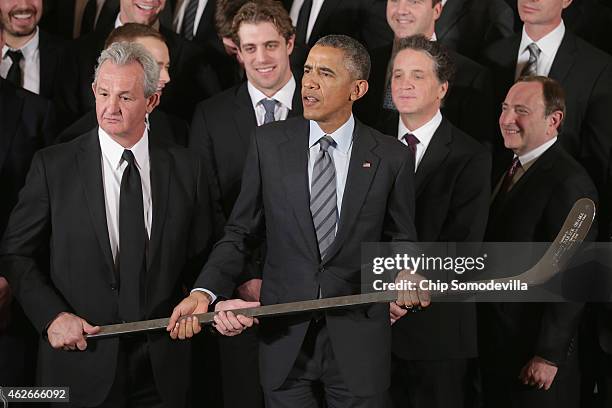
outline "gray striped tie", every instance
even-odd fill
[[[312,175],[311,190],[310,208],[316,233],[321,259],[324,258],[335,237],[337,218],[336,177],[335,168],[328,150],[329,146],[335,146],[334,140],[328,134],[318,140],[320,149],[315,162]]]
[[[264,122],[262,123],[265,124],[276,121],[275,120],[275,110],[277,102],[275,99],[262,99],[260,102],[263,106],[265,110]]]
[[[541,52],[539,48],[536,43],[532,43],[527,47],[530,54],[529,59],[527,63],[522,70],[520,75],[521,77],[526,76],[531,76],[537,74],[537,62]]]
[[[187,0],[188,3],[185,9],[183,20],[182,29],[182,34],[185,39],[190,40],[194,39],[194,29],[195,21],[199,0]]]

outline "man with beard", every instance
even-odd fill
[[[5,27],[5,46],[1,49],[0,70],[0,76],[18,86],[49,99],[53,99],[60,71],[61,53],[64,45],[63,41],[42,30],[38,25],[41,18],[43,6],[43,0],[0,0],[0,17]]]

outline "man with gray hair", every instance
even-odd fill
[[[0,246],[0,265],[27,315],[40,334],[38,377],[42,386],[69,386],[73,406],[122,406],[185,407],[189,381],[190,345],[172,343],[163,333],[88,341],[86,335],[96,333],[101,325],[167,316],[182,294],[181,288],[191,284],[211,246],[215,229],[207,183],[199,160],[187,150],[149,138],[144,116],[156,106],[159,68],[152,56],[139,44],[122,42],[113,44],[101,54],[92,87],[96,101],[97,128],[68,143],[42,150],[35,155],[29,174]],[[46,248],[50,251],[50,273],[37,263],[36,255]]]
[[[173,338],[191,337],[201,329],[196,319],[179,317],[207,311],[210,304],[218,298],[230,299],[255,241],[265,237],[267,252],[262,272],[261,304],[271,304],[355,294],[360,292],[361,243],[384,240],[411,241],[417,239],[414,224],[413,162],[406,146],[358,122],[352,114],[352,105],[368,91],[369,54],[359,42],[345,35],[325,36],[311,49],[304,67],[301,90],[304,116],[271,123],[255,129],[252,145],[246,159],[241,190],[227,224],[224,237],[216,246],[195,284],[195,290],[174,309],[168,328]],[[378,304],[313,315],[309,313],[262,322],[260,329],[260,373],[266,407],[314,407],[323,398],[329,407],[385,407],[388,395],[390,364],[390,330],[388,305]],[[242,300],[215,301],[217,331],[225,335],[236,335],[254,323],[254,319],[224,311],[246,306]]]

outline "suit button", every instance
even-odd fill
[[[115,284],[111,284],[110,287],[110,288],[112,291],[116,291],[117,290],[117,286]]]
[[[325,268],[323,267],[319,267],[319,272],[323,273],[324,271],[325,273]]]

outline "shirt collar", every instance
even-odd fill
[[[100,127],[98,127],[98,134],[101,150],[103,155],[111,164],[114,169],[119,169],[122,163],[123,163],[122,158],[123,153],[126,149],[114,140]],[[131,150],[135,157],[137,166],[141,171],[149,168],[149,150],[148,131],[146,126],[143,135],[137,143],[128,150]]]
[[[122,26],[125,24],[121,21],[120,16],[120,11],[117,15],[114,26],[114,28],[117,28]],[[159,31],[160,24],[159,21],[159,17],[151,27],[152,28],[158,31]]]
[[[39,44],[39,30],[38,25],[35,30],[35,34],[25,45],[18,49],[22,51],[25,60],[31,59],[36,51],[38,50]],[[2,50],[2,57],[5,58],[7,50],[18,50],[16,49],[10,48],[6,43]]]
[[[275,99],[290,110],[292,110],[292,106],[293,96],[295,92],[296,86],[296,82],[292,74],[289,81],[279,90],[270,98],[269,98],[262,92],[258,89],[249,81],[247,81],[247,87],[254,109],[260,103],[262,99]]]
[[[528,35],[523,25],[521,42],[519,48],[519,55],[527,51],[527,47],[532,43],[535,42],[543,54],[547,56],[553,56],[558,49],[563,39],[565,32],[565,26],[562,19],[561,22],[555,29],[537,41],[532,40]]]
[[[557,140],[556,135],[554,138],[541,145],[534,149],[520,156],[519,155],[519,160],[522,166],[524,166],[529,163],[537,159],[553,145]]]
[[[332,137],[336,144],[335,149],[347,155],[353,140],[353,134],[355,126],[355,121],[352,113],[348,120],[334,132],[328,135]],[[313,147],[326,133],[322,130],[316,121],[310,120],[309,123],[310,127],[309,140],[309,148]]]
[[[434,116],[426,123],[413,131],[409,130],[405,125],[400,117],[399,121],[398,130],[398,140],[402,141],[403,136],[407,133],[412,133],[419,141],[423,147],[427,147],[431,141],[435,132],[439,126],[442,121],[442,115],[439,109]]]

